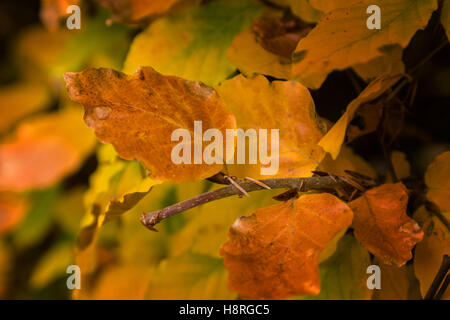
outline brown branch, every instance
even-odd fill
[[[450,268],[450,258],[448,255],[444,255],[442,261],[441,265],[429,289],[424,298],[424,300],[431,300],[435,298],[436,293],[445,277]],[[439,296],[443,294],[443,292],[439,292]],[[447,284],[444,283],[444,285],[449,285],[447,281]],[[445,290],[446,288],[442,289]]]
[[[149,213],[144,213],[141,217],[141,222],[149,229],[155,231],[154,226],[163,220],[181,212],[206,203],[235,195],[241,195],[242,193],[233,184],[225,187],[208,192],[157,211]],[[338,176],[333,176],[329,175],[325,176],[304,178],[281,178],[260,180],[261,182],[272,189],[289,189],[314,190],[324,190],[348,187],[355,188],[353,185],[349,184],[348,179],[342,179]],[[264,187],[251,181],[236,179],[235,181],[247,192],[266,190]],[[354,178],[357,183],[366,187],[373,187],[378,184],[372,179]]]

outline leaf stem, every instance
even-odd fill
[[[235,195],[242,195],[241,191],[233,185],[228,186],[205,193],[193,198],[175,204],[154,212],[141,214],[141,223],[151,230],[155,231],[154,226],[163,220],[181,212],[206,203]],[[349,178],[343,179],[338,176],[332,175],[327,176],[300,178],[280,178],[259,180],[264,184],[272,189],[292,189],[297,188],[303,191],[308,190],[316,190],[333,189],[347,187],[356,188],[347,182]],[[260,185],[248,180],[235,179],[235,182],[239,184],[247,193],[267,189]],[[353,178],[361,185],[368,187],[373,187],[378,184],[370,178]]]

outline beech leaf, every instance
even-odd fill
[[[307,88],[295,81],[277,81],[269,82],[265,77],[260,75],[253,78],[247,78],[242,75],[238,75],[220,85],[217,89],[220,95],[226,101],[227,109],[235,115],[238,128],[247,129],[268,129],[268,155],[272,151],[270,147],[271,143],[269,137],[271,129],[279,129],[279,171],[270,177],[311,176],[313,171],[324,157],[324,151],[316,145],[322,137],[313,100]],[[248,164],[242,165],[228,165],[231,174],[244,177],[245,175],[255,177],[262,177],[259,168],[269,166],[259,163],[255,165]]]
[[[113,144],[120,157],[129,160],[139,159],[149,171],[153,180],[167,180],[177,182],[199,180],[212,176],[223,167],[219,164],[194,164],[194,121],[202,121],[203,132],[210,128],[217,128],[225,138],[225,130],[235,128],[235,121],[233,115],[227,112],[224,102],[213,89],[198,82],[193,82],[176,77],[162,75],[148,66],[129,76],[110,69],[89,69],[79,73],[66,73],[65,78],[70,98],[85,105],[85,121],[95,132],[100,141]],[[172,149],[181,142],[171,140],[173,130],[188,129],[191,134],[191,164],[176,164],[171,160]],[[206,147],[204,143],[202,150]]]
[[[353,226],[356,239],[361,243],[372,253],[379,258],[383,263],[390,264],[394,263],[398,266],[402,266],[413,257],[411,251],[416,244],[422,240],[423,236],[423,232],[416,221],[407,216],[406,211],[408,199],[408,195],[405,186],[401,183],[394,184],[385,184],[367,191],[359,198],[349,203],[354,213]]]
[[[377,5],[382,8],[382,24],[381,29],[370,29],[364,26],[367,18],[366,9],[374,2],[370,0],[365,0],[357,3],[328,11],[320,20],[315,28],[304,38],[299,42],[293,57],[297,61],[293,67],[293,72],[303,84],[314,89],[319,88],[328,74],[333,70],[341,70],[359,63],[364,63],[374,58],[382,55],[381,47],[399,43],[404,49],[418,29],[423,29],[427,24],[432,13],[437,7],[437,0],[384,0],[378,1]]]
[[[320,291],[318,266],[320,254],[337,233],[350,225],[353,214],[349,207],[331,194],[323,193],[319,194],[302,195],[298,200],[293,200],[260,209],[250,216],[238,218],[229,230],[229,240],[221,247],[221,254],[224,258],[224,263],[229,273],[229,288],[238,292],[243,299],[280,299],[295,295],[306,294],[317,295]]]
[[[129,73],[135,72],[140,66],[151,66],[157,71],[164,74],[178,76],[193,81],[200,81],[208,85],[215,85],[224,80],[236,70],[224,55],[234,36],[249,25],[251,19],[259,16],[262,8],[256,3],[249,0],[230,1],[215,1],[158,19],[134,39],[124,65],[124,72]]]

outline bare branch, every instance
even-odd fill
[[[176,214],[192,208],[209,202],[236,195],[242,195],[241,191],[233,185],[228,186],[208,192],[157,211],[149,213],[144,213],[141,217],[141,222],[149,229],[155,231],[154,226],[163,220],[168,218]],[[300,189],[304,191],[309,190],[334,190],[337,188],[356,188],[348,182],[349,177],[331,176],[326,176],[303,178],[281,178],[260,180],[262,183],[272,189]],[[247,192],[265,190],[266,188],[260,184],[257,184],[252,181],[236,179],[235,182]],[[355,182],[366,187],[373,187],[378,184],[372,179],[354,178]]]

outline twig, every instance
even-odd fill
[[[448,255],[444,255],[442,261],[441,265],[429,289],[424,298],[424,300],[431,300],[434,298],[439,287],[445,277],[447,273],[450,268],[450,258]]]
[[[441,300],[443,295],[448,287],[450,283],[450,274],[448,274],[445,279],[441,287],[436,295],[435,294],[434,300]]]
[[[144,213],[141,217],[141,221],[148,229],[155,231],[154,226],[163,220],[181,212],[206,203],[235,195],[242,194],[233,184],[225,187],[208,192],[157,211],[150,213]],[[325,176],[321,177],[297,178],[278,178],[261,180],[261,182],[272,189],[289,189],[316,190],[333,189],[340,187],[354,187],[338,176]],[[251,181],[236,179],[236,182],[247,192],[265,190],[264,187]],[[373,179],[356,179],[360,185],[372,187],[378,185]]]
[[[440,208],[434,203],[429,201],[426,201],[425,204],[425,208],[430,212],[436,216],[444,225],[447,229],[449,232],[450,230],[450,223],[446,218],[441,212]]]

